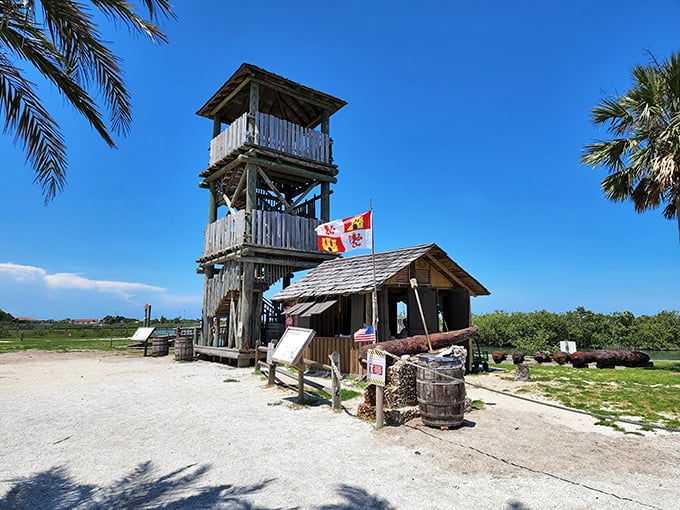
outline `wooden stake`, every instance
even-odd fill
[[[298,397],[297,401],[299,405],[304,403],[304,365],[298,367]]]
[[[420,315],[423,325],[429,349],[429,352],[432,352],[433,350],[429,335],[425,318],[420,299],[419,298],[419,294],[417,288],[418,286],[416,277],[409,280],[412,288],[413,288],[415,295]]]
[[[335,351],[330,354],[331,363],[332,405],[333,410],[340,411],[342,406],[341,401],[341,386],[339,374],[340,372],[340,352]]]
[[[383,408],[384,394],[384,386],[376,385],[376,429],[382,429],[384,422],[384,412]]]
[[[267,386],[271,386],[275,384],[276,374],[276,366],[274,362],[273,361],[270,365],[269,363],[268,379]]]

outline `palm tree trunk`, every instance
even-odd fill
[[[675,197],[676,219],[678,223],[678,227],[679,241],[680,243],[680,193],[677,194],[673,194],[675,195]]]

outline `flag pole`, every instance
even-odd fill
[[[371,217],[371,249],[372,259],[373,281],[372,311],[374,332],[375,336],[374,343],[377,343],[378,326],[379,320],[378,316],[377,293],[377,285],[376,268],[375,257],[374,234],[373,214],[372,197],[369,202]]]
[[[369,199],[371,222],[371,247],[373,278],[373,287],[372,306],[373,318],[374,340],[374,344],[377,343],[378,333],[378,326],[379,320],[378,316],[377,293],[377,279],[376,274],[375,251],[374,235],[373,214],[372,198]],[[384,403],[384,385],[375,385],[375,392],[376,416],[376,429],[382,429],[384,422],[384,411],[383,407]]]

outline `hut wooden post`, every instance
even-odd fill
[[[321,189],[320,214],[320,218],[322,222],[326,222],[330,221],[330,182],[322,182],[320,187]],[[321,132],[326,135],[330,135],[329,130],[330,132],[329,112],[325,109],[322,113],[321,122]]]
[[[332,399],[332,408],[336,411],[340,411],[342,406],[341,401],[341,384],[339,374],[341,373],[340,368],[340,353],[337,351],[333,351],[330,356],[331,362],[331,377]]]

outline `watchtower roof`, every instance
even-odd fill
[[[348,103],[343,100],[295,82],[248,63],[243,63],[238,69],[202,107],[197,111],[197,115],[212,119],[218,116],[223,123],[230,124],[249,109],[249,83],[254,82],[260,84],[258,111],[279,117],[310,129],[320,125],[323,110],[332,115]]]

